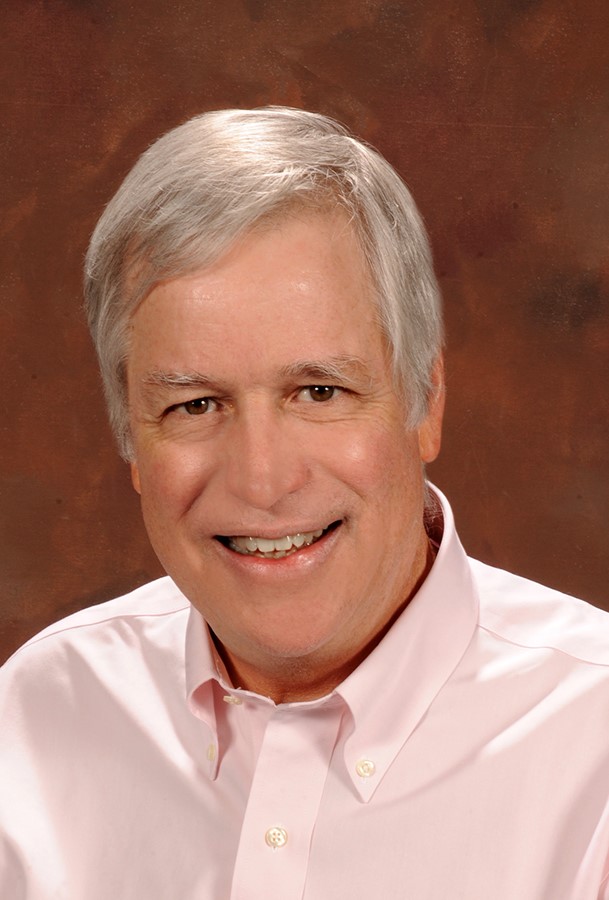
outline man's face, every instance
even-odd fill
[[[441,399],[418,430],[405,428],[407,410],[394,388],[386,344],[377,324],[373,290],[357,239],[343,215],[302,212],[248,235],[212,267],[158,285],[133,315],[127,385],[134,445],[133,477],[152,544],[167,572],[204,616],[222,647],[230,672],[239,685],[284,699],[320,695],[344,678],[371,649],[425,572],[427,544],[423,526],[423,461],[434,459],[439,446]]]

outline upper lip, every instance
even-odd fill
[[[215,537],[219,538],[250,537],[272,540],[294,535],[314,532],[320,530],[326,530],[332,525],[337,524],[343,520],[338,519],[334,519],[323,523],[319,523],[312,525],[282,526],[278,527],[274,526],[272,530],[267,527],[255,528],[248,530],[243,528],[243,525],[239,525],[237,530],[230,532],[217,532]]]

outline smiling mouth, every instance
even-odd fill
[[[281,559],[310,546],[318,541],[341,524],[339,519],[325,528],[309,532],[300,532],[275,538],[267,538],[248,536],[216,536],[220,543],[229,549],[243,555],[269,559]]]

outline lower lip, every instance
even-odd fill
[[[259,556],[242,554],[231,550],[218,542],[218,547],[225,559],[238,569],[252,576],[285,576],[302,572],[324,561],[335,545],[342,528],[342,523],[311,544],[283,557],[277,558],[267,558]]]

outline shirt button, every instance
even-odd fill
[[[363,759],[358,761],[355,768],[357,773],[360,777],[367,778],[371,776],[375,773],[376,769],[374,762],[368,759]]]
[[[236,705],[242,705],[242,700],[238,697],[233,695],[227,694],[229,695],[224,695],[223,699],[225,703]]]
[[[274,849],[281,848],[286,844],[288,837],[286,830],[280,827],[273,827],[268,829],[265,835],[265,840],[268,846]]]

